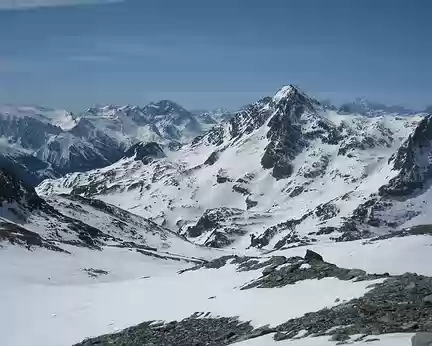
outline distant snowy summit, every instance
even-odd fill
[[[141,107],[128,105],[124,106],[108,105],[91,108],[80,114],[74,114],[66,111],[34,106],[8,106],[0,107],[0,166],[19,172],[20,177],[34,185],[45,178],[57,177],[69,172],[84,171],[109,165],[123,157],[129,148],[138,143],[156,142],[173,150],[206,131],[219,122],[230,117],[228,112],[220,111],[201,113],[191,112],[169,100],[164,100]]]
[[[363,115],[369,117],[375,117],[382,116],[387,114],[391,114],[403,116],[411,116],[422,112],[401,106],[395,105],[388,105],[376,102],[372,102],[364,98],[357,98],[353,101],[348,103],[343,104],[338,110],[342,113],[355,113]]]

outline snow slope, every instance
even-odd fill
[[[7,246],[0,251],[2,284],[0,288],[0,320],[3,342],[11,346],[29,344],[38,345],[70,345],[85,338],[118,331],[146,320],[180,320],[197,312],[209,312],[211,316],[239,316],[242,321],[251,320],[255,327],[269,324],[274,326],[294,317],[299,317],[307,312],[337,305],[336,297],[342,301],[363,295],[369,288],[371,281],[356,282],[327,278],[320,280],[306,280],[279,288],[256,288],[240,291],[241,286],[259,277],[262,269],[238,272],[234,264],[228,264],[218,269],[203,269],[177,274],[178,270],[186,268],[187,264],[183,262],[169,262],[159,259],[154,259],[117,248],[110,248],[98,253],[84,248],[66,247],[73,255],[57,253],[41,249],[31,252],[21,248]],[[425,263],[423,272],[430,275],[431,251],[424,251],[421,262],[416,251],[408,251],[407,242],[415,249],[430,244],[431,240],[422,237],[412,236],[401,241],[397,240],[389,244],[387,240],[381,240],[374,243],[344,242],[318,248],[326,257],[337,258],[349,266],[362,263],[367,255],[368,261],[366,266],[369,271],[391,271],[402,272],[406,269],[423,271],[417,264]],[[395,345],[401,345],[411,337],[412,333],[397,335],[379,335],[377,345],[386,345],[393,341]],[[328,337],[310,338],[289,341],[293,345],[326,345]],[[271,335],[243,342],[238,345],[268,345],[274,342]],[[104,270],[108,273],[93,278],[87,275],[83,268],[96,268]],[[304,254],[305,247],[281,252],[285,256]],[[26,325],[26,333],[17,332],[16,325]],[[388,255],[392,255],[391,260],[381,262]],[[281,341],[275,344],[285,345],[288,341]],[[358,261],[352,262],[354,256]]]
[[[362,295],[371,281],[357,283],[330,278],[319,280],[308,280],[280,288],[240,290],[242,285],[260,276],[260,271],[237,272],[234,265],[227,265],[219,269],[204,269],[177,274],[180,265],[163,263],[159,260],[138,259],[135,254],[125,254],[113,249],[102,260],[85,253],[90,250],[76,249],[73,257],[67,255],[44,253],[40,250],[30,254],[23,249],[7,248],[0,251],[1,262],[9,265],[0,267],[0,276],[4,278],[0,291],[0,303],[2,307],[0,316],[3,339],[6,344],[12,346],[25,344],[29,342],[33,345],[70,345],[85,338],[119,330],[146,320],[178,320],[189,316],[198,311],[209,312],[215,316],[240,316],[243,321],[251,320],[254,327],[267,324],[276,325],[294,317],[299,317],[308,312],[335,305],[335,298],[348,300]],[[91,279],[81,270],[80,265],[92,266],[108,271],[109,280],[104,277]],[[26,325],[26,333],[17,333],[15,328],[17,324]],[[38,266],[32,265],[33,270],[31,274],[26,273],[27,265],[36,259]],[[131,278],[126,278],[124,268],[129,268]],[[291,308],[280,309],[281,304]]]
[[[39,247],[66,253],[65,247],[72,245],[100,251],[108,247],[124,248],[129,251],[136,251],[145,256],[171,261],[182,261],[198,263],[204,258],[213,257],[208,249],[200,247],[189,242],[175,233],[154,223],[149,220],[98,200],[92,200],[77,196],[59,196],[45,200],[39,197],[31,186],[25,184],[7,171],[0,171],[0,184],[2,188],[0,192],[0,242],[25,246],[29,251]]]

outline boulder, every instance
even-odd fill
[[[309,262],[312,261],[318,261],[322,262],[324,261],[322,256],[319,254],[313,251],[308,249],[304,258],[305,260]]]
[[[432,333],[428,332],[417,332],[411,339],[411,345],[414,346],[431,346],[432,344]]]

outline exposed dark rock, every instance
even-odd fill
[[[432,116],[426,116],[419,124],[412,135],[406,140],[395,155],[390,159],[390,163],[393,163],[393,169],[399,171],[398,175],[391,179],[387,185],[382,186],[379,190],[380,195],[392,198],[406,198],[415,193],[430,186],[430,181],[432,177],[432,166],[430,160],[430,154],[432,150]]]
[[[337,231],[337,227],[327,226],[325,227],[320,227],[318,232],[315,234],[318,235],[330,234]]]
[[[208,157],[204,163],[206,165],[212,165],[217,162],[219,155],[220,154],[216,151],[215,151],[211,153],[209,157]]]
[[[205,246],[215,248],[223,248],[229,246],[233,241],[233,239],[229,237],[230,234],[234,234],[241,235],[245,234],[247,232],[233,227],[225,227],[223,232],[219,231],[213,231],[209,237],[204,243]]]
[[[234,184],[236,185],[233,185],[232,189],[233,191],[241,194],[246,195],[246,196],[251,194],[249,190],[248,189],[244,187],[239,184]]]
[[[0,243],[6,241],[13,245],[18,245],[26,247],[28,250],[32,250],[36,247],[40,247],[45,248],[52,251],[70,253],[56,245],[53,241],[45,239],[37,233],[33,232],[13,223],[4,222],[0,222]]]
[[[354,280],[358,281],[371,280],[388,277],[388,274],[367,274],[365,271],[357,269],[348,269],[340,268],[333,264],[317,260],[308,261],[298,257],[292,257],[279,262],[275,260],[269,260],[265,262],[266,266],[262,273],[263,276],[249,283],[241,288],[243,290],[255,288],[266,288],[281,287],[293,284],[300,281],[314,279],[322,279],[328,277],[334,277],[340,280]]]
[[[122,345],[135,346],[149,345],[160,346],[219,346],[231,344],[243,340],[242,337],[250,335],[258,336],[266,333],[264,327],[253,334],[254,329],[249,322],[244,322],[240,321],[236,318],[213,318],[203,317],[204,313],[195,313],[194,315],[181,321],[174,321],[167,323],[155,323],[155,321],[148,321],[115,334],[110,334],[84,341],[74,346],[86,346],[95,345],[106,346],[111,345],[118,346]]]
[[[222,184],[220,183],[225,183],[230,181],[230,178],[226,176],[217,175],[216,178],[217,183]]]
[[[261,164],[264,169],[272,169],[272,175],[277,179],[284,179],[290,177],[293,172],[292,160],[309,144],[302,134],[300,119],[304,112],[316,112],[315,107],[317,104],[295,88],[291,86],[286,96],[279,100],[275,100],[276,104],[273,105],[276,110],[268,124],[269,128],[267,135],[269,141],[261,160]]]
[[[325,221],[330,219],[338,215],[340,210],[339,209],[336,205],[330,202],[327,203],[323,204],[322,204],[316,207],[315,210],[315,214],[321,221]]]
[[[218,172],[216,177],[217,183],[224,183],[232,181],[233,180],[228,177],[226,170],[220,169]]]
[[[248,210],[258,205],[258,202],[250,199],[248,196],[246,199],[246,205]]]
[[[85,271],[88,275],[88,276],[92,278],[96,278],[102,275],[108,275],[108,272],[104,270],[100,269],[90,268],[85,268],[81,270]]]
[[[323,261],[323,257],[319,254],[311,250],[307,249],[305,257],[304,257],[307,262],[318,261]]]
[[[428,305],[423,302],[423,298],[432,292],[432,278],[407,273],[403,275],[389,278],[384,283],[375,285],[373,289],[360,298],[352,300],[329,309],[324,309],[317,312],[308,313],[298,319],[291,320],[277,327],[280,333],[307,330],[306,336],[313,334],[318,335],[341,333],[349,335],[360,334],[373,335],[387,333],[422,331],[432,331],[432,305]],[[407,291],[403,289],[413,282],[415,289]],[[328,331],[333,329],[339,327],[334,332]]]
[[[297,186],[295,187],[290,191],[289,196],[293,198],[299,196],[304,190],[305,189],[304,186]]]
[[[311,179],[315,179],[315,178],[324,176],[326,172],[328,166],[330,162],[330,157],[326,156],[322,156],[319,160],[320,161],[313,162],[313,163],[310,168],[305,169],[301,169],[298,174],[302,175],[306,178]]]
[[[175,141],[172,141],[168,143],[168,149],[171,151],[178,151],[182,146],[183,145],[179,142]]]
[[[138,143],[134,145],[126,151],[125,156],[127,157],[131,157],[135,155],[135,160],[141,160],[144,164],[148,164],[152,161],[156,159],[167,157],[158,143],[152,142],[147,143]]]
[[[336,333],[331,336],[330,341],[345,341],[350,339],[350,336],[346,334],[342,333]]]
[[[35,190],[32,186],[25,183],[22,180],[18,179],[14,173],[6,170],[7,169],[0,169],[0,209],[3,203],[10,203],[14,202],[21,203],[25,204],[31,211],[42,206],[44,202],[37,194]]]
[[[432,343],[432,333],[430,332],[416,332],[411,339],[411,345],[414,346],[430,346]]]
[[[239,209],[227,208],[223,207],[223,208],[208,209],[202,216],[198,221],[196,225],[188,228],[187,230],[189,237],[196,237],[200,236],[204,232],[211,231],[219,227],[223,227],[227,217],[229,217],[242,214],[243,211]]]

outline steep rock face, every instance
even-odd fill
[[[16,202],[25,204],[32,210],[42,205],[43,201],[36,193],[33,187],[28,185],[22,181],[17,178],[14,174],[9,171],[5,169],[0,169],[0,208],[5,204],[10,204]]]
[[[404,143],[394,156],[390,159],[390,163],[393,164],[393,170],[399,171],[397,175],[390,180],[388,184],[381,187],[379,191],[381,195],[391,197],[401,197],[408,196],[419,190],[429,187],[429,183],[432,176],[432,117],[430,114],[421,121],[413,133]]]
[[[154,142],[148,143],[138,143],[136,144],[126,151],[125,156],[130,157],[134,156],[136,160],[140,160],[144,162],[144,163],[148,163],[155,159],[164,158],[166,156],[162,148],[158,144]]]
[[[268,124],[269,128],[267,135],[269,142],[262,157],[261,162],[263,168],[268,169],[272,168],[272,175],[277,179],[287,178],[291,176],[294,169],[291,163],[294,159],[308,144],[303,135],[300,121],[302,116],[306,112],[316,113],[312,100],[291,85],[280,90],[274,97],[271,103],[275,111]]]
[[[0,114],[0,136],[7,138],[9,143],[19,143],[23,149],[31,150],[35,150],[42,146],[51,135],[56,135],[62,132],[62,129],[49,123],[42,122],[37,119],[29,117],[19,117],[19,118],[9,114]]]
[[[60,174],[64,174],[73,171],[84,171],[99,167],[102,167],[113,163],[121,157],[121,150],[112,147],[112,151],[108,156],[103,154],[100,150],[84,139],[80,139],[74,136],[70,133],[62,133],[62,134],[52,137],[39,149],[35,152],[35,156],[42,161],[49,162],[52,166],[54,170]],[[108,146],[104,149],[108,152]],[[100,142],[98,147],[101,147]]]
[[[8,153],[0,153],[0,168],[4,168],[8,171],[12,171],[16,173],[17,177],[30,185],[35,186],[43,180],[47,178],[55,178],[60,176],[50,165],[50,164],[28,153],[19,151],[11,152],[10,149]]]

